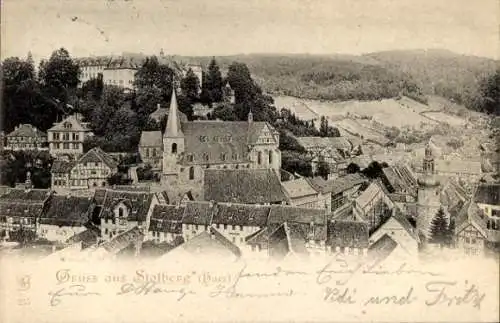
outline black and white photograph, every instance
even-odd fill
[[[4,0],[1,4],[0,137],[0,322],[439,322],[500,322],[500,4],[499,0],[211,0]]]

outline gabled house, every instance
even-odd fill
[[[217,203],[216,207],[214,208],[211,223],[212,226],[234,244],[241,248],[246,247],[245,238],[265,227],[266,228],[270,207],[268,206],[228,203]]]
[[[478,206],[479,208],[483,210],[488,217],[488,221],[487,223],[488,229],[496,230],[500,230],[500,184],[497,183],[479,184],[474,194],[474,201]]]
[[[185,208],[185,212],[182,223],[182,229],[184,241],[188,241],[188,240],[204,231],[207,231],[211,225],[214,211],[216,204],[213,202],[187,202]]]
[[[484,255],[491,251],[497,252],[500,250],[499,246],[500,242],[500,230],[488,228],[488,222],[489,218],[485,212],[473,200],[466,203],[456,218],[455,223],[455,245],[459,250],[463,250],[464,254],[472,256],[477,255]]]
[[[327,244],[327,253],[342,253],[346,255],[366,256],[369,244],[369,232],[367,223],[355,221],[345,221],[333,220],[328,223],[327,228],[328,228],[326,245]]]
[[[275,234],[275,238],[269,240],[269,255],[273,257],[273,248],[272,243],[277,243],[275,239],[280,231],[275,231],[286,223],[282,230],[287,233],[285,237],[293,237],[293,245],[289,245],[294,250],[303,254],[318,256],[324,255],[326,250],[325,244],[327,239],[327,227],[326,210],[293,207],[291,206],[277,205],[271,207],[268,219],[268,227],[271,235]],[[280,249],[279,245],[277,248]]]
[[[353,209],[355,218],[361,221],[365,221],[369,226],[371,232],[376,227],[385,219],[392,215],[396,207],[391,199],[390,200],[389,194],[381,182],[375,181],[370,184],[354,201],[354,209]]]
[[[319,186],[315,185],[319,180],[317,179],[299,178],[293,180],[282,182],[283,190],[288,198],[288,204],[299,207],[322,209],[331,210],[331,194],[328,192],[323,192]]]
[[[51,191],[43,189],[30,189],[26,190],[22,189],[13,189],[0,197],[0,227],[5,233],[6,237],[8,237],[10,233],[21,229],[36,232],[37,220],[42,213],[45,203],[52,193]]]
[[[141,245],[144,239],[144,231],[136,226],[131,228],[126,231],[120,233],[112,239],[104,243],[97,248],[93,253],[98,258],[108,258],[115,259],[118,254],[124,250],[132,246],[135,250],[135,254],[138,255],[139,254]]]
[[[93,203],[91,198],[68,196],[58,196],[54,195],[47,200],[43,211],[39,217],[37,229],[37,235],[50,241],[58,241],[63,242],[73,236],[86,230],[85,225],[89,222],[91,214],[93,210]]]
[[[330,172],[337,173],[341,170],[345,169],[346,165],[346,159],[350,157],[353,147],[352,143],[345,137],[297,137],[298,142],[307,152],[311,159],[311,163],[313,174],[318,168],[319,163],[324,162],[329,166]]]
[[[182,222],[184,215],[185,207],[177,205],[155,205],[151,218],[148,233],[148,240],[152,240],[156,243],[160,243],[165,242],[170,243],[177,239],[182,238]]]
[[[141,230],[146,237],[150,221],[155,205],[159,204],[158,199],[154,193],[123,191],[108,189],[97,189],[94,198],[96,208],[92,216],[92,221],[101,227],[101,235],[103,239],[108,240],[132,228],[137,227]]]
[[[385,235],[387,235],[398,244],[398,248],[402,250],[401,254],[411,257],[418,255],[418,248],[420,241],[416,228],[411,224],[404,214],[398,211],[391,216],[383,220],[370,235],[369,242],[370,246],[374,244]]]
[[[56,190],[60,191],[82,189],[81,190],[107,186],[107,179],[117,172],[118,163],[115,159],[98,147],[94,147],[75,161],[71,162],[59,160],[54,161],[51,171],[52,175],[52,187]]]
[[[382,168],[383,173],[384,175],[383,182],[386,186],[388,190],[392,195],[396,195],[401,196],[403,201],[408,202],[412,202],[416,201],[418,188],[417,177],[410,168],[405,165],[395,165],[391,166]]]
[[[39,130],[35,127],[30,124],[22,124],[15,127],[15,129],[10,133],[6,135],[6,144],[4,149],[9,150],[48,150],[47,139],[47,134]]]
[[[351,204],[354,199],[358,196],[361,189],[368,183],[368,179],[359,173],[349,174],[332,180],[328,180],[323,182],[313,179],[313,181],[321,190],[325,194],[331,194],[331,211],[335,212],[339,209],[346,206],[346,204]]]
[[[81,114],[77,114],[69,116],[60,122],[54,124],[54,126],[47,131],[48,136],[49,150],[50,154],[55,157],[61,156],[65,156],[70,159],[74,160],[83,154],[83,144],[86,138],[93,136],[93,134],[87,122],[83,122]]]

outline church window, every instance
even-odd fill
[[[270,149],[269,154],[268,161],[269,159],[269,164],[272,164],[273,162],[273,157],[272,152]]]
[[[237,160],[238,158],[238,154],[236,153],[232,153],[232,158],[233,160]]]
[[[193,155],[191,154],[190,153],[187,157],[188,162],[193,162]]]
[[[173,143],[171,148],[171,152],[172,154],[176,154],[177,152],[177,143]]]
[[[226,153],[221,153],[221,157],[220,157],[222,161],[226,161]]]
[[[259,151],[258,154],[257,158],[257,162],[259,165],[262,164],[262,152]]]
[[[124,209],[120,208],[118,210],[118,215],[119,217],[123,217],[123,210]]]
[[[203,159],[206,161],[210,160],[209,159],[209,154],[208,153],[204,153],[203,155]]]
[[[189,179],[192,180],[194,179],[194,167],[191,166],[189,169]]]

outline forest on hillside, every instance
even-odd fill
[[[439,96],[470,109],[500,115],[499,92],[500,84],[500,62],[493,59],[461,55],[441,50],[416,50],[414,51],[392,51],[372,53],[360,56],[348,55],[276,55],[258,54],[218,57],[222,69],[226,69],[231,62],[236,60],[245,63],[249,68],[257,83],[268,93],[288,95],[303,98],[339,101],[350,100],[375,100],[405,95],[426,104],[428,94]],[[210,58],[198,57],[176,57],[182,61],[205,64]]]

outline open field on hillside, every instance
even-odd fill
[[[404,97],[402,100],[388,99],[377,101],[354,101],[334,102],[314,100],[308,100],[285,96],[275,96],[275,104],[278,109],[285,107],[290,109],[294,112],[301,118],[309,120],[314,116],[318,117],[322,115],[326,116],[333,120],[337,120],[350,115],[366,117],[370,117],[374,120],[388,127],[395,127],[400,128],[404,126],[417,127],[422,123],[433,125],[437,125],[437,122],[423,116],[419,114],[425,110],[426,106],[410,99]],[[426,110],[431,110],[428,106]]]

